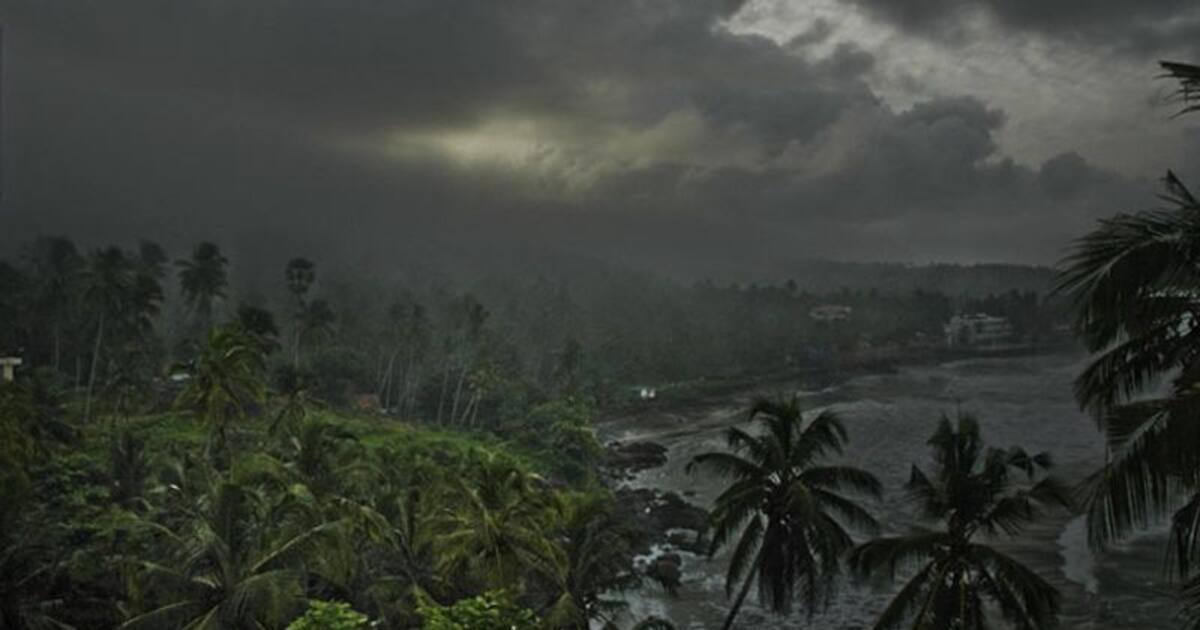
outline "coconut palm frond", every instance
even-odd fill
[[[826,603],[835,584],[841,556],[854,546],[847,527],[871,533],[878,527],[874,517],[846,495],[879,496],[881,486],[871,474],[853,467],[823,465],[822,458],[840,453],[847,440],[846,428],[835,414],[825,411],[806,422],[797,400],[758,399],[750,406],[749,415],[763,430],[757,436],[735,427],[726,432],[730,452],[702,453],[691,460],[688,470],[705,469],[731,481],[716,500],[709,517],[711,554],[731,543],[735,549],[726,577],[726,592],[735,599],[724,625],[729,629],[751,587],[756,586],[760,602],[776,612],[787,612],[799,596],[809,615]]]
[[[1178,62],[1160,61],[1160,65],[1164,71],[1163,77],[1178,81],[1179,87],[1175,94],[1176,99],[1184,106],[1176,115],[1182,115],[1200,110],[1200,70],[1200,66]]]

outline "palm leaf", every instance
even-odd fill
[[[1179,88],[1175,94],[1176,99],[1184,105],[1177,115],[1181,115],[1192,112],[1200,111],[1200,103],[1195,102],[1200,99],[1200,66],[1175,62],[1161,61],[1160,65],[1165,72],[1164,78],[1176,79],[1179,83]]]

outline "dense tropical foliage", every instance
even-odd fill
[[[1058,308],[1027,290],[986,295],[836,290],[809,294],[794,284],[684,287],[614,271],[531,281],[485,276],[458,290],[449,279],[395,286],[340,277],[303,257],[286,262],[269,291],[252,285],[217,243],[201,243],[176,262],[153,241],[83,251],[66,238],[40,238],[14,263],[0,262],[0,353],[24,358],[15,383],[0,388],[0,628],[277,628],[367,620],[375,628],[409,628],[462,614],[514,614],[543,628],[626,627],[633,625],[621,592],[657,581],[675,589],[679,580],[634,562],[649,549],[645,527],[610,491],[593,420],[600,409],[629,408],[633,384],[670,381],[658,389],[667,400],[748,385],[762,372],[820,378],[837,370],[889,361],[904,350],[942,356],[939,327],[955,308],[992,310],[1014,319],[1023,340],[1037,339],[1051,329]],[[878,494],[873,477],[820,459],[837,455],[846,431],[830,413],[805,423],[794,403],[763,403],[753,415],[780,433],[743,437],[779,447],[779,454],[743,452],[752,442],[731,442],[732,454],[760,467],[756,491],[771,504],[744,523],[735,522],[750,504],[729,494],[713,518],[713,551],[729,544],[753,556],[757,521],[771,557],[743,557],[729,575],[739,594],[730,621],[755,583],[769,608],[788,610],[796,597],[813,614],[831,591],[852,532],[874,521],[848,494]],[[826,302],[848,305],[855,315],[838,323],[816,322],[807,312]],[[696,464],[723,472],[715,456],[698,458]],[[639,628],[668,628],[667,621],[650,617]],[[787,494],[802,489],[810,500],[796,503]]]

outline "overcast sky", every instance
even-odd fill
[[[1171,83],[1156,79],[1158,58],[1200,61],[1200,6],[1193,0],[704,0],[505,1],[390,0],[0,0],[4,24],[4,190],[0,243],[12,244],[40,233],[67,233],[89,242],[150,236],[174,245],[212,238],[249,257],[257,248],[277,247],[386,260],[396,252],[518,245],[545,246],[673,272],[813,257],[860,260],[1056,262],[1067,244],[1101,217],[1155,205],[1156,180],[1170,167],[1200,187],[1200,117],[1172,119]]]

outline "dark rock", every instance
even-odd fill
[[[667,538],[667,542],[674,547],[678,549],[699,555],[707,554],[707,545],[704,539],[696,532],[684,532],[676,531],[668,534]]]
[[[651,442],[635,442],[625,443],[615,442],[609,444],[605,454],[604,465],[608,468],[629,473],[660,467],[667,462],[667,448],[659,444]]]
[[[702,509],[688,503],[679,495],[672,493],[663,494],[652,489],[641,488],[637,489],[621,488],[615,492],[619,512],[633,527],[639,534],[639,544],[635,545],[638,553],[648,553],[652,545],[670,542],[668,535],[669,530],[681,529],[692,530],[698,532],[704,529],[708,514]],[[687,545],[675,544],[678,548],[690,551],[696,548],[696,541],[690,541]],[[681,543],[690,537],[684,533],[682,538],[676,538]]]
[[[681,582],[682,575],[681,560],[677,555],[667,554],[653,561],[646,570],[646,575],[661,584],[669,588],[678,587]]]
[[[660,531],[665,532],[672,529],[686,529],[701,531],[705,528],[707,516],[706,511],[689,503],[677,494],[671,492],[658,496],[651,513],[658,523]]]

